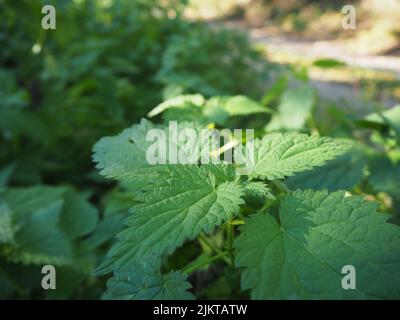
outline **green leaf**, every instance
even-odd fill
[[[139,125],[135,125],[130,128],[123,131],[122,133],[115,137],[106,137],[99,140],[95,145],[93,149],[93,160],[97,163],[96,168],[100,169],[100,174],[108,178],[134,180],[141,174],[145,174],[147,169],[149,169],[149,165],[146,159],[146,148],[149,146],[145,139],[147,131],[154,128],[153,124],[143,119]],[[155,170],[154,166],[149,170]]]
[[[12,224],[11,213],[10,209],[6,203],[0,203],[0,243],[9,243],[14,241],[14,229]]]
[[[267,105],[276,100],[279,98],[287,87],[288,81],[288,77],[285,75],[281,75],[269,89],[263,97],[261,103],[263,105]]]
[[[98,213],[96,208],[88,202],[86,195],[73,192],[69,192],[64,196],[65,203],[61,217],[60,222],[63,230],[71,239],[83,236],[91,232],[96,227],[98,220]]]
[[[228,117],[233,116],[242,116],[251,114],[262,113],[270,113],[271,111],[257,102],[245,96],[239,95],[235,96],[219,97],[214,97],[207,101],[204,112],[212,120],[212,113],[213,109],[218,108],[222,109],[226,113]]]
[[[107,287],[108,289],[103,296],[103,299],[132,300],[189,300],[194,299],[193,295],[186,290],[191,288],[190,283],[186,281],[186,276],[178,272],[171,272],[165,275],[160,274],[157,270],[156,264],[145,262],[139,262],[131,266],[134,270],[117,272],[107,283]]]
[[[326,59],[319,59],[314,61],[313,65],[321,68],[326,69],[338,68],[346,66],[346,63],[343,62],[338,60],[329,58],[324,58]]]
[[[288,88],[282,96],[278,107],[278,111],[273,117],[271,121],[266,127],[268,131],[271,131],[283,129],[291,130],[303,128],[314,104],[314,91],[310,85],[306,84],[303,84],[295,88]]]
[[[115,214],[105,216],[99,223],[96,227],[92,234],[87,238],[82,241],[78,249],[80,252],[84,252],[92,250],[110,240],[114,238],[117,233],[122,229],[123,225],[123,221],[126,215],[122,213],[113,213]]]
[[[400,105],[397,105],[390,109],[380,112],[373,113],[365,117],[364,120],[368,123],[373,123],[386,126],[390,126],[394,128],[395,129],[400,130]]]
[[[11,261],[19,261],[25,264],[43,264],[47,263],[57,265],[61,265],[70,262],[73,257],[72,248],[66,236],[59,227],[59,221],[63,204],[62,200],[58,200],[45,207],[34,212],[20,223],[19,228],[16,233],[15,238],[17,245],[13,247],[9,253]]]
[[[148,117],[150,118],[155,116],[166,111],[167,110],[173,108],[183,109],[188,107],[193,109],[194,108],[202,106],[205,102],[205,100],[203,96],[199,94],[195,94],[193,95],[180,95],[169,99],[161,103],[156,107],[148,113]]]
[[[128,211],[134,202],[137,195],[142,190],[135,188],[130,188],[127,185],[126,189],[124,188],[117,187],[107,194],[103,200],[104,204],[104,215],[106,216],[116,214],[114,213],[128,212]]]
[[[3,195],[5,202],[8,204],[12,211],[14,220],[17,220],[21,218],[47,206],[51,203],[55,201],[60,199],[67,189],[62,187],[57,187],[43,186],[39,185],[26,188],[11,188],[6,190]]]
[[[329,191],[333,191],[341,189],[350,189],[361,182],[366,164],[365,158],[365,154],[353,151],[348,153],[333,160],[328,161],[324,166],[314,168],[313,170],[299,173],[294,176],[288,178],[285,182],[289,188],[294,190],[298,188],[305,189],[312,189],[319,190],[326,189]]]
[[[347,151],[352,145],[351,141],[343,140],[337,140],[327,137],[309,136],[305,134],[285,133],[275,133],[264,136],[261,140],[256,139],[254,145],[254,159],[243,151],[237,160],[241,163],[245,162],[250,171],[250,176],[265,178],[270,180],[277,179],[282,179],[286,176],[291,176],[298,172],[309,170],[314,167],[323,165],[329,160],[333,159]],[[239,158],[244,156],[244,160]]]
[[[396,197],[400,197],[400,164],[395,165],[391,163],[389,159],[385,158],[378,158],[373,160],[370,166],[370,175],[368,178],[368,182],[369,184],[375,192],[384,192]]]
[[[209,122],[214,122],[223,126],[229,118],[235,116],[244,116],[254,114],[265,113],[269,113],[272,111],[255,101],[245,96],[239,95],[237,96],[215,96],[208,100],[203,110],[203,115],[207,118]]]
[[[132,213],[125,221],[127,228],[118,235],[118,242],[113,246],[108,255],[109,259],[99,266],[97,274],[107,273],[112,270],[127,269],[133,262],[143,260],[151,253],[159,256],[166,253],[170,253],[188,239],[194,239],[202,231],[209,233],[214,227],[231,218],[237,214],[242,203],[243,189],[238,183],[234,182],[235,174],[233,167],[207,165],[201,166],[193,165],[169,166],[169,172],[149,186],[138,200],[143,202],[130,209]]]
[[[234,243],[237,251],[236,266],[245,268],[242,274],[242,289],[251,289],[251,296],[255,299],[395,299],[400,297],[400,227],[386,222],[390,216],[376,211],[378,204],[371,202],[366,202],[359,196],[345,197],[345,192],[339,191],[329,194],[325,191],[299,190],[286,196],[282,202],[279,214],[279,223],[272,215],[261,213],[253,214],[241,229],[241,234]],[[343,290],[341,284],[345,274],[341,274],[342,266],[353,265],[356,271],[356,289]]]
[[[0,106],[0,133],[3,131],[9,131],[13,136],[17,136],[22,135],[30,138],[35,141],[43,143],[48,141],[52,136],[49,131],[50,131],[43,118],[39,116],[39,114],[33,112],[26,109],[20,109],[12,107],[6,107]]]
[[[261,198],[265,198],[266,197],[270,199],[275,199],[275,198],[271,192],[270,188],[263,182],[259,181],[249,181],[245,183],[243,183],[243,185],[245,189],[244,191],[247,196],[257,197]]]
[[[67,187],[54,187],[39,185],[27,188],[8,188],[2,195],[2,204],[0,208],[0,234],[7,239],[1,249],[1,253],[10,261],[26,264],[43,264],[47,263],[59,266],[73,264],[80,268],[89,263],[90,256],[80,257],[76,256],[74,239],[86,235],[94,229],[97,223],[97,210],[87,202],[85,193],[80,194]]]
[[[102,138],[94,147],[93,159],[97,164],[96,168],[101,169],[100,174],[106,177],[125,181],[145,184],[158,179],[158,175],[162,172],[168,171],[168,167],[165,163],[170,163],[168,158],[169,146],[176,149],[182,160],[188,163],[197,163],[201,156],[201,152],[194,152],[194,150],[217,150],[219,141],[213,137],[209,138],[205,136],[198,140],[195,145],[188,148],[186,144],[181,144],[173,139],[169,139],[170,132],[169,127],[157,126],[148,121],[143,119],[139,125],[134,125],[117,136]],[[163,163],[159,164],[150,165],[146,158],[146,153],[150,146],[155,143],[146,140],[147,132],[152,129],[158,129],[165,133],[165,142],[168,146],[165,154],[159,156]],[[194,129],[199,137],[202,128],[192,123],[184,122],[177,124],[177,130],[184,129]]]
[[[56,274],[57,278],[56,279],[56,290],[46,290],[45,294],[47,299],[68,299],[72,295],[75,290],[79,289],[81,284],[87,276],[86,271],[82,270],[77,271],[67,267],[60,267],[56,269]]]
[[[9,165],[0,170],[0,190],[6,186],[12,174],[15,169],[15,164],[13,163]]]
[[[162,118],[163,116],[164,121],[194,121],[200,123],[206,123],[208,122],[207,118],[203,115],[203,109],[205,101],[204,96],[197,94],[192,95],[181,95],[168,99],[160,104],[147,114],[149,118],[153,117],[163,112]]]
[[[201,124],[207,125],[210,121],[207,117],[203,115],[203,108],[187,105],[179,108],[171,108],[167,110],[163,113],[163,119],[166,124],[169,121],[179,121],[177,122],[190,121],[195,122]]]
[[[259,113],[268,113],[272,111],[253,100],[245,96],[240,95],[234,96],[217,96],[213,97],[206,102],[203,96],[196,94],[198,95],[182,95],[166,100],[151,111],[147,116],[152,117],[160,113],[164,112],[163,116],[164,120],[186,121],[194,121],[202,123],[214,122],[223,125],[229,117],[236,116],[241,116]]]

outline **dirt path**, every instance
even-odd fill
[[[248,32],[252,42],[259,45],[265,46],[268,52],[275,54],[288,54],[302,59],[311,60],[323,58],[330,58],[344,62],[349,66],[368,70],[383,71],[388,72],[393,75],[393,79],[400,79],[400,56],[394,56],[364,55],[350,53],[350,50],[345,46],[343,42],[337,40],[325,41],[316,41],[304,40],[281,36],[273,36],[266,34],[265,30],[253,29],[247,30],[239,25],[239,28]],[[360,88],[341,82],[335,81],[331,79],[321,79],[310,74],[311,82],[318,92],[319,96],[338,104],[345,102],[342,106],[350,105],[361,113],[367,113],[374,109],[376,102],[369,100],[365,96]],[[377,102],[386,107],[391,107],[400,102],[393,99],[384,99]]]
[[[344,62],[349,66],[376,70],[389,71],[395,74],[400,79],[400,56],[367,55],[357,54],[352,54],[342,41],[337,40],[325,41],[319,41],[301,40],[280,36],[271,36],[267,35],[262,30],[254,29],[249,31],[251,40],[256,43],[267,46],[269,51],[280,52],[288,52],[296,55],[314,59],[319,58],[331,58]]]

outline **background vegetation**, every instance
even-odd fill
[[[389,16],[371,9],[372,1],[359,1],[361,12],[358,31],[349,36],[339,27],[341,1],[227,1],[226,7],[219,7],[223,1],[129,0],[64,0],[50,1],[57,8],[57,30],[41,29],[41,7],[49,1],[0,0],[0,298],[53,298],[98,299],[105,290],[106,277],[94,277],[91,273],[104,258],[136,197],[137,190],[100,177],[91,160],[92,147],[99,138],[116,134],[133,123],[137,123],[162,101],[185,94],[201,94],[206,98],[245,95],[252,99],[243,104],[244,110],[251,101],[274,112],[204,118],[210,125],[234,128],[255,128],[258,137],[267,132],[303,132],[358,140],[359,146],[344,156],[330,162],[326,166],[288,178],[283,182],[287,189],[306,188],[336,190],[342,189],[380,203],[380,210],[393,214],[393,223],[400,223],[400,106],[396,106],[399,96],[399,6],[392,8]],[[344,46],[357,39],[364,53],[390,55],[392,59],[385,70],[352,64],[329,55],[329,48],[319,56],[269,50],[270,36],[289,37],[313,42],[323,39],[339,39]],[[239,291],[240,282],[238,271],[219,262],[211,265],[202,263],[189,277],[199,298],[249,298],[248,293]],[[170,260],[170,268],[186,266],[210,254],[210,250],[223,250],[222,231],[210,238],[190,242],[178,250]],[[57,266],[57,290],[43,291],[40,286],[41,268],[45,263]],[[278,209],[275,204],[255,199],[243,208],[244,212],[267,206],[273,211]],[[191,120],[199,115],[179,110],[180,119]],[[279,196],[286,191],[276,184],[272,190]],[[347,50],[343,56],[357,54]],[[321,36],[321,27],[329,30]],[[194,109],[189,102],[184,108]]]

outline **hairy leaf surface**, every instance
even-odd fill
[[[112,270],[127,269],[132,264],[151,255],[159,256],[165,253],[170,253],[188,239],[194,239],[202,231],[209,233],[213,228],[237,214],[242,203],[243,189],[235,180],[235,174],[232,167],[207,165],[203,166],[191,165],[181,166],[170,166],[164,176],[149,187],[142,195],[140,200],[144,201],[131,209],[132,214],[125,221],[127,228],[118,235],[119,240],[109,252],[109,259],[98,268],[97,273],[106,273]]]
[[[255,140],[254,149],[254,160],[248,153],[244,152],[236,159],[242,162],[251,164],[250,173],[250,177],[259,177],[271,180],[276,179],[282,179],[287,176],[291,176],[298,172],[305,171],[324,164],[329,160],[333,159],[347,151],[352,144],[348,141],[344,140],[337,140],[327,137],[309,136],[305,134],[287,133],[276,133],[267,135],[260,140]],[[238,158],[245,157],[245,160]]]
[[[158,272],[157,268],[157,264],[152,263],[150,259],[150,262],[144,261],[136,263],[131,266],[131,270],[127,271],[118,271],[107,283],[107,290],[103,296],[103,299],[134,300],[190,300],[195,297],[186,290],[191,288],[190,283],[186,281],[186,276],[178,272],[173,272],[163,275]]]
[[[312,170],[299,173],[294,176],[290,177],[285,181],[289,188],[294,190],[298,188],[319,190],[326,189],[329,191],[335,191],[341,189],[350,189],[359,183],[360,183],[363,177],[363,172],[366,165],[365,154],[353,152],[349,152],[349,153],[329,161],[323,166],[317,167]]]
[[[242,289],[252,289],[251,296],[255,299],[341,299],[345,298],[362,299],[400,298],[400,227],[386,222],[390,215],[376,212],[378,204],[365,201],[359,196],[345,197],[341,190],[330,194],[324,191],[297,191],[288,195],[283,201],[279,214],[280,223],[273,216],[263,213],[258,213],[252,216],[242,228],[242,232],[236,241],[237,256],[236,261],[237,266],[246,268],[242,274]],[[344,265],[353,265],[356,270],[356,289],[344,290],[341,285],[344,275],[341,271]]]

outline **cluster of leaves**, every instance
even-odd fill
[[[119,1],[86,0],[82,1],[55,0],[50,3],[56,7],[56,30],[45,30],[41,27],[42,9],[49,1],[22,1],[0,0],[0,7],[0,129],[0,178],[1,182],[0,205],[0,297],[43,297],[44,293],[40,288],[41,266],[51,264],[57,266],[57,293],[46,292],[45,297],[64,297],[98,298],[105,283],[90,276],[90,272],[106,252],[110,242],[122,225],[122,220],[137,193],[127,185],[111,186],[100,180],[93,168],[90,155],[93,144],[103,135],[115,134],[147,113],[165,97],[182,93],[199,92],[207,96],[214,94],[251,93],[259,95],[268,67],[260,52],[252,48],[244,35],[221,29],[214,29],[203,23],[184,20],[180,15],[185,1],[142,0],[138,1],[123,0]],[[225,69],[222,73],[214,67],[216,63]],[[245,81],[236,81],[240,75]]]
[[[339,138],[355,139],[358,143],[351,151],[311,171],[304,172],[288,178],[285,183],[292,190],[298,188],[325,189],[332,191],[343,189],[358,193],[371,195],[378,201],[391,204],[382,207],[399,217],[400,209],[398,205],[400,181],[398,177],[400,154],[399,134],[400,124],[400,106],[395,106],[387,110],[378,110],[365,116],[361,115],[359,110],[346,110],[318,98],[308,83],[306,74],[295,72],[281,74],[274,84],[261,101],[272,109],[273,115],[265,128],[266,132],[282,131],[309,132]]]
[[[112,274],[103,297],[107,299],[180,299],[193,298],[187,277],[197,284],[194,274],[221,260],[227,264],[217,271],[218,276],[225,277],[226,269],[241,271],[241,297],[249,288],[251,299],[387,299],[400,297],[400,227],[387,221],[394,215],[377,211],[379,203],[365,201],[361,195],[349,195],[339,190],[342,182],[328,177],[341,171],[343,176],[353,162],[353,150],[362,148],[348,139],[323,137],[297,132],[267,132],[255,140],[255,160],[253,171],[246,176],[236,174],[240,164],[202,164],[198,158],[198,164],[165,164],[149,165],[146,161],[146,151],[152,143],[145,140],[148,130],[155,127],[163,129],[168,138],[169,124],[155,125],[145,119],[116,136],[103,138],[94,146],[94,159],[102,175],[123,182],[140,191],[125,223],[125,228],[119,234],[107,257],[96,269],[96,275]],[[214,97],[208,100],[198,95],[176,97],[166,101],[149,113],[153,116],[163,112],[166,120],[172,119],[177,112],[192,123],[182,122],[182,126],[203,127],[207,121],[227,122],[236,115],[235,102],[241,101],[240,116],[245,117],[246,113],[264,113],[268,110],[260,104],[242,96],[228,97]],[[280,97],[280,103],[270,122],[278,118],[281,131],[289,124],[301,127],[300,120],[293,124],[282,110],[291,107],[297,89],[287,87]],[[343,290],[341,268],[346,265],[353,265],[357,271],[357,290]],[[193,246],[193,242],[210,248],[196,257],[186,256],[179,263],[175,262],[185,246]],[[297,108],[303,104],[312,107],[311,94],[300,90]],[[196,296],[202,297],[201,283],[193,289]],[[178,151],[186,152],[184,146],[178,145]],[[317,183],[329,183],[329,192],[326,186]],[[353,187],[346,181],[348,191]],[[307,174],[311,174],[314,179],[308,179]],[[281,180],[287,178],[288,186]],[[302,189],[296,188],[312,183]],[[195,117],[201,121],[193,123]],[[297,190],[291,191],[293,184]],[[229,294],[234,295],[234,287]]]
[[[84,298],[129,299],[252,298],[399,298],[399,292],[400,150],[400,106],[363,117],[347,113],[334,106],[328,106],[323,113],[314,107],[322,103],[307,81],[306,71],[301,69],[278,69],[278,75],[262,98],[261,89],[271,67],[258,51],[251,48],[245,36],[181,18],[181,1],[143,0],[138,1],[60,0],[53,1],[57,9],[57,29],[48,31],[41,29],[41,8],[45,1],[23,1],[0,0],[0,179],[0,298]],[[149,144],[145,135],[152,127],[168,131],[168,120],[177,120],[183,128],[255,128],[255,162],[250,175],[238,175],[239,164],[148,165],[145,155]],[[41,268],[45,263],[57,266],[57,291],[45,291],[40,288]],[[341,289],[341,266],[353,264],[357,271],[357,291]],[[101,136],[107,136],[95,144],[93,158],[102,175],[117,182],[106,182],[97,175],[90,160],[91,147]],[[193,160],[193,152],[178,144],[180,152]],[[201,144],[218,145],[217,141],[207,140]],[[116,135],[132,123],[136,124]]]
[[[196,91],[205,95],[243,93],[259,94],[268,66],[261,53],[251,48],[246,37],[231,31],[211,28],[203,23],[189,22],[181,18],[182,4],[178,1],[147,0],[143,1],[114,1],[108,4],[99,0],[74,1],[58,0],[53,3],[57,11],[57,30],[45,30],[41,28],[41,10],[46,1],[17,1],[2,0],[0,18],[0,70],[1,92],[0,121],[1,139],[0,156],[2,164],[6,164],[18,159],[19,180],[24,183],[59,182],[61,174],[63,180],[77,185],[90,184],[92,176],[87,174],[91,167],[90,158],[91,147],[101,136],[116,133],[139,119],[166,96]]]
[[[97,209],[86,200],[89,195],[78,193],[71,188],[37,185],[32,187],[20,188],[3,188],[0,198],[0,254],[2,258],[0,265],[1,274],[0,279],[0,297],[16,295],[28,297],[41,289],[41,270],[43,266],[49,264],[57,267],[59,277],[58,290],[46,293],[49,298],[68,298],[77,285],[88,278],[93,267],[98,262],[98,254],[103,255],[101,246],[110,241],[122,225],[123,214],[118,214],[107,216],[100,221]]]

